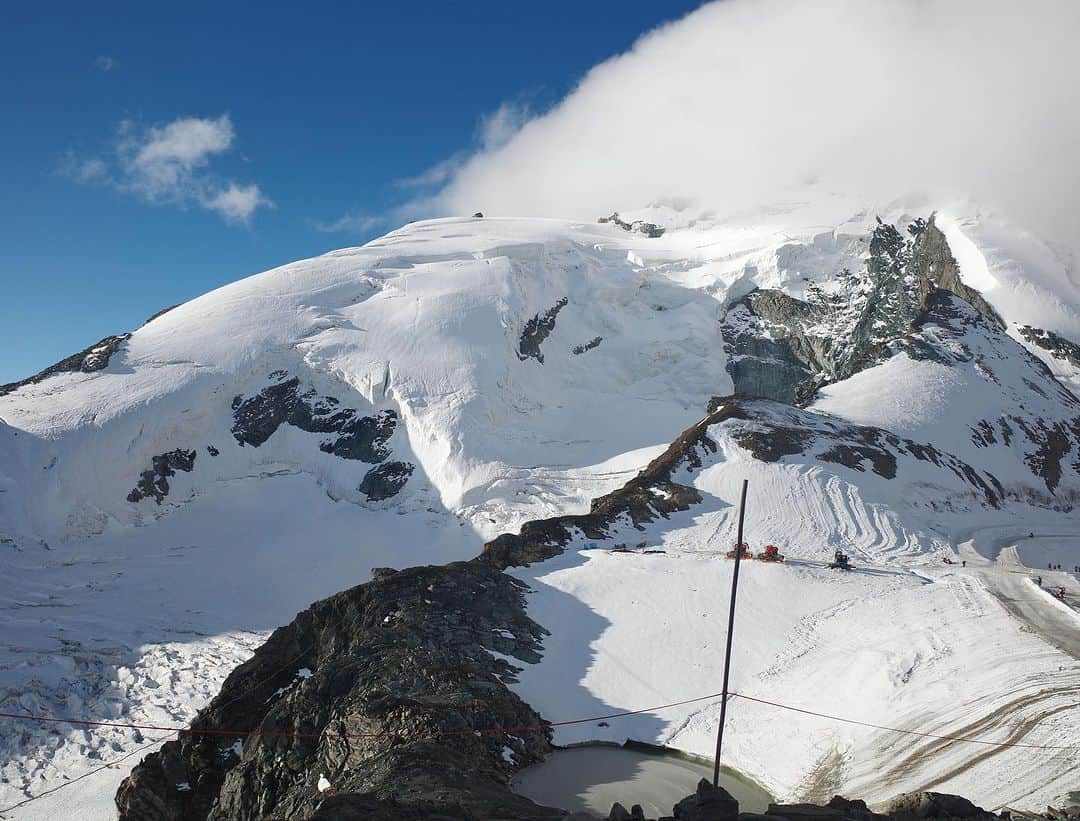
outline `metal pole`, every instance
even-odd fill
[[[731,590],[731,597],[724,666],[721,710],[714,763],[713,787],[718,785],[722,744],[725,724],[733,634],[735,619],[737,589],[743,541],[743,528],[748,481],[744,479],[741,493],[734,569]]]

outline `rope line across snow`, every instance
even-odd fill
[[[71,724],[77,726],[159,731],[196,736],[250,737],[255,736],[303,739],[331,738],[368,739],[401,735],[396,731],[365,733],[311,733],[279,731],[266,731],[211,727],[199,728],[102,721],[0,712],[1,719]],[[1051,745],[978,739],[962,736],[954,736],[893,727],[801,708],[731,691],[728,696],[766,706],[844,723],[895,733],[948,741],[977,744],[986,746],[1052,750],[1080,750],[1077,745]],[[513,733],[616,719],[646,713],[656,712],[693,703],[721,699],[722,693],[715,693],[660,705],[593,716],[528,725],[506,726],[435,732],[425,737],[433,738],[500,733]]]

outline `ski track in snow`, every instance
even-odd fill
[[[0,398],[0,614],[0,705],[5,711],[168,725],[184,725],[271,631],[316,599],[368,579],[372,567],[442,562],[474,556],[482,541],[536,518],[588,511],[590,500],[622,485],[700,415],[709,396],[731,392],[717,328],[727,305],[756,285],[802,295],[807,285],[859,264],[873,212],[829,231],[817,216],[789,208],[748,224],[670,223],[666,236],[652,241],[613,227],[545,220],[441,220],[409,225],[361,248],[345,249],[235,283],[175,309],[137,332],[100,374],[63,374]],[[750,562],[741,581],[734,689],[771,700],[908,729],[1046,744],[1080,744],[1080,719],[1069,696],[1078,667],[990,595],[993,579],[936,563],[975,531],[993,525],[1004,541],[1031,530],[1077,533],[1075,518],[1037,508],[987,511],[927,466],[905,463],[896,481],[834,465],[752,461],[719,429],[719,454],[702,469],[673,477],[702,491],[703,504],[639,530],[618,528],[610,541],[646,541],[665,555],[606,555],[575,543],[558,559],[511,572],[530,583],[529,614],[551,631],[541,664],[525,666],[517,691],[552,721],[696,697],[717,690],[731,565],[720,558],[734,538],[738,485],[750,479],[748,539],[755,550],[770,541],[793,559],[785,568]],[[873,800],[930,784],[992,805],[1042,806],[1075,789],[1076,752],[1035,753],[898,736],[732,700],[726,762],[754,776],[780,797],[821,796],[839,790]],[[388,444],[394,456],[418,465],[404,492],[388,502],[366,502],[356,489],[368,466],[320,452],[320,436],[283,425],[262,448],[237,447],[230,430],[232,396],[256,394],[281,369],[362,414],[394,409],[402,421]],[[962,235],[972,281],[1006,318],[1080,337],[1079,304],[1042,246],[1025,246],[996,218],[948,218],[949,236]],[[899,357],[825,391],[815,409],[963,449],[962,458],[979,459],[955,397],[994,388],[938,373],[939,398],[915,390],[938,372]],[[7,723],[0,739],[0,808],[49,789],[152,741],[121,729]],[[556,741],[639,739],[710,755],[719,705],[703,704],[560,730]],[[112,795],[136,757],[10,814],[18,818],[113,818]],[[153,456],[177,447],[198,451],[193,473],[176,472],[164,505],[124,499]],[[517,356],[523,325],[568,298],[542,348],[545,363]],[[1066,538],[1020,550],[1037,562],[1080,563],[1080,555]],[[842,576],[815,564],[842,546],[869,570]],[[1080,384],[1078,371],[1031,347],[1068,384]],[[597,337],[602,343],[578,356],[570,350]],[[1005,544],[978,543],[987,557]]]

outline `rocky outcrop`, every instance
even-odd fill
[[[17,382],[0,385],[0,397],[25,386],[38,383],[50,377],[61,373],[74,372],[91,373],[102,370],[107,366],[113,354],[117,352],[125,341],[131,337],[129,333],[106,337],[93,345],[56,363],[31,377]]]
[[[662,816],[658,821],[915,821],[919,819],[936,819],[940,821],[1008,821],[1010,813],[994,814],[959,796],[930,792],[907,793],[896,797],[879,812],[871,811],[864,801],[835,796],[825,805],[805,803],[795,804],[770,804],[765,814],[739,813],[737,801],[723,787],[713,787],[709,781],[701,779],[695,792],[673,806],[672,816]],[[629,812],[616,802],[608,816],[608,821],[648,821],[638,805]]]
[[[523,583],[482,563],[472,562],[383,573],[379,578],[319,602],[276,631],[254,657],[231,673],[218,696],[192,721],[191,730],[142,761],[120,787],[116,799],[121,821],[165,819],[374,818],[541,818],[559,815],[510,792],[507,778],[516,767],[541,760],[549,748],[550,731],[539,715],[506,687],[518,671],[506,658],[538,661],[543,629],[526,616]]]
[[[520,335],[517,353],[519,360],[524,361],[531,357],[543,365],[544,357],[540,347],[554,329],[558,313],[568,304],[567,298],[560,298],[553,307],[542,313],[536,315],[527,321]]]
[[[640,233],[649,238],[660,238],[665,232],[664,228],[655,224],[639,220],[628,222],[620,218],[618,212],[614,212],[608,217],[602,217],[597,220],[598,223],[603,224],[610,223],[616,225],[626,231]]]
[[[916,220],[907,226],[907,238],[894,226],[879,221],[869,240],[869,255],[861,272],[844,269],[831,281],[807,286],[804,300],[771,288],[754,290],[728,311],[722,332],[736,394],[762,397],[792,404],[807,405],[820,387],[847,378],[893,354],[889,345],[914,333],[933,306],[938,294],[949,293],[967,302],[988,322],[1002,331],[1006,324],[978,292],[963,283],[945,237],[932,218]]]
[[[147,498],[153,498],[159,506],[170,491],[170,487],[167,478],[175,475],[176,470],[187,472],[193,471],[196,455],[196,451],[178,449],[152,457],[152,465],[149,470],[143,471],[136,486],[126,497],[128,502],[137,503]]]
[[[580,355],[599,346],[602,341],[602,337],[597,336],[588,341],[588,342],[573,346],[571,350],[574,355]]]
[[[363,478],[358,489],[367,496],[368,501],[379,501],[393,497],[403,488],[414,471],[415,467],[411,462],[392,461],[382,463],[369,471]]]
[[[385,410],[373,416],[362,416],[354,409],[342,407],[340,401],[332,396],[321,396],[313,389],[302,390],[299,378],[278,370],[270,376],[277,381],[250,398],[237,395],[232,402],[233,420],[232,433],[239,445],[259,447],[285,423],[307,432],[325,434],[319,449],[341,458],[373,463],[380,463],[389,457],[390,451],[386,444],[394,432],[397,424],[397,413],[392,410]]]
[[[1056,358],[1067,362],[1076,368],[1080,368],[1080,346],[1052,331],[1045,330],[1026,325],[1020,325],[1017,330],[1027,341],[1047,351]]]

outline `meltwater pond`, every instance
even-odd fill
[[[641,804],[647,818],[670,815],[674,804],[694,791],[701,778],[712,779],[712,765],[657,751],[595,745],[556,750],[544,762],[522,769],[511,782],[514,791],[542,805],[607,817],[613,803],[618,802],[629,808],[634,804]],[[726,769],[721,772],[720,784],[738,800],[742,812],[764,813],[773,798],[750,779]]]

